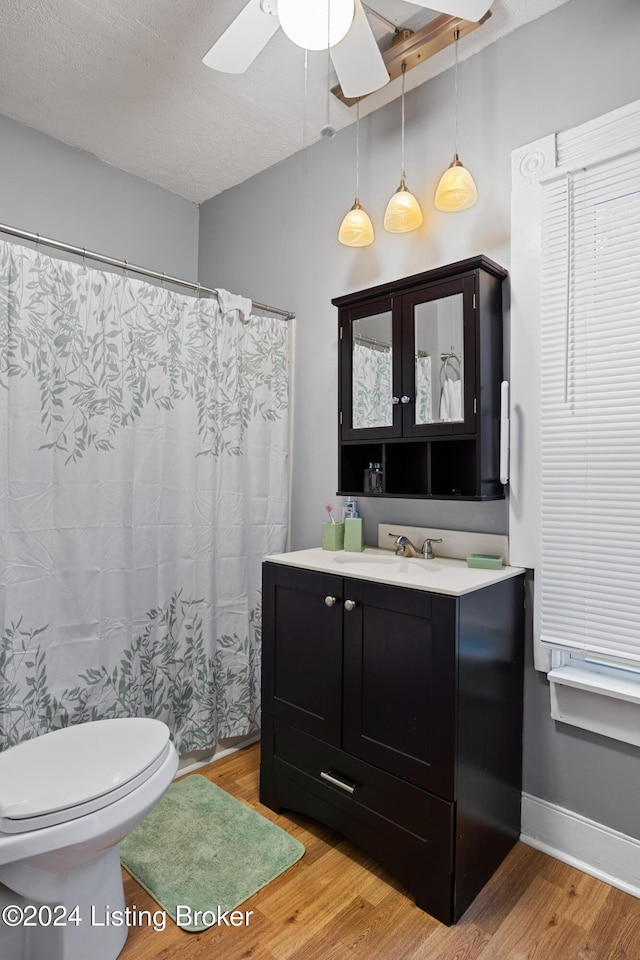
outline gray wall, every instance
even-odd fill
[[[360,251],[343,248],[335,240],[340,220],[354,199],[354,127],[208,202],[201,209],[199,280],[292,309],[298,314],[294,466],[293,546],[317,544],[325,503],[336,498],[336,316],[331,297],[481,252],[509,266],[510,150],[550,132],[570,127],[640,97],[637,47],[640,36],[640,5],[634,0],[573,0],[460,65],[460,153],[476,178],[481,199],[474,209],[454,216],[437,213],[430,202],[438,179],[452,153],[453,111],[451,70],[407,95],[407,169],[409,186],[419,196],[425,216],[424,228],[413,234],[392,237],[382,230],[384,208],[399,179],[399,103],[392,104],[361,122],[361,200],[372,216],[377,235],[374,246]],[[198,254],[198,208],[192,203],[0,116],[0,221],[181,276],[195,278]],[[640,793],[640,751],[549,720],[548,683],[529,668],[526,686],[525,735],[525,790],[635,836],[640,836],[638,797]],[[452,505],[407,500],[373,504],[360,500],[371,543],[379,520],[492,531],[507,530],[505,503]]]
[[[201,210],[199,279],[297,312],[297,363],[293,468],[293,547],[317,545],[325,504],[334,499],[337,473],[336,384],[337,326],[332,297],[482,252],[508,267],[510,247],[510,156],[512,149],[554,131],[571,127],[640,97],[640,72],[637,65],[640,34],[640,4],[635,0],[573,0],[507,37],[460,65],[460,156],[476,178],[481,200],[473,210],[453,215],[438,213],[431,204],[438,178],[451,159],[453,134],[453,76],[451,70],[407,94],[407,182],[422,204],[426,222],[416,233],[391,236],[381,226],[386,202],[400,179],[400,103],[395,102],[364,119],[361,125],[361,200],[374,222],[376,241],[371,247],[352,251],[337,244],[337,229],[354,196],[355,128],[350,128],[207,202]],[[547,680],[529,668],[526,683],[525,738],[525,790],[632,835],[639,836],[640,751],[551,721]],[[378,520],[502,532],[508,527],[505,503],[463,504],[411,501],[369,502],[361,499],[367,542],[373,542]]]
[[[124,172],[93,157],[0,115],[0,222],[12,226],[187,279],[195,279],[197,272],[198,226],[198,206],[147,181]]]

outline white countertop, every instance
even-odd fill
[[[523,568],[506,566],[496,570],[469,568],[465,560],[437,557],[432,561],[415,558],[398,557],[391,551],[368,547],[361,553],[353,553],[345,551],[328,551],[317,547],[264,557],[266,561],[347,577],[367,580],[454,596],[459,596],[523,573]]]

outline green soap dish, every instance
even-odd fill
[[[477,554],[472,554],[467,557],[467,565],[471,568],[496,569],[501,569],[503,565],[503,559],[501,556]]]

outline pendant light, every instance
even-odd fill
[[[359,99],[356,104],[356,192],[355,201],[352,207],[345,216],[341,224],[338,235],[339,242],[346,246],[359,247],[366,246],[372,243],[374,239],[374,232],[370,218],[359,202]]]
[[[459,30],[455,30],[455,61],[454,78],[455,100],[455,144],[453,160],[441,178],[436,191],[435,200],[436,209],[446,212],[458,212],[469,208],[475,204],[478,198],[476,185],[471,175],[461,162],[458,155],[458,46]]]
[[[387,231],[395,233],[408,232],[418,228],[423,223],[423,216],[418,202],[408,189],[406,185],[405,160],[405,81],[406,63],[402,62],[402,86],[401,101],[402,105],[401,124],[401,145],[402,159],[400,184],[396,192],[391,198],[387,206],[384,219],[384,226]]]

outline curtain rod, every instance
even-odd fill
[[[102,263],[176,285],[187,287],[199,293],[205,292],[217,295],[217,291],[194,281],[189,281],[118,259],[79,247],[16,228],[0,223],[0,232],[15,237],[27,240],[59,250],[67,252]],[[280,317],[287,321],[296,318],[294,313],[252,300],[252,306],[257,309],[265,311]]]

